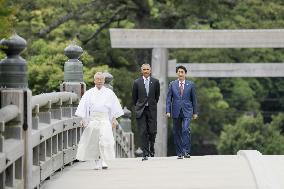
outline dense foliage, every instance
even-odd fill
[[[13,23],[14,23],[14,15],[13,17],[14,9],[10,6],[8,5],[7,0],[0,0],[0,39],[1,39],[5,37],[9,37],[7,36],[11,35]]]

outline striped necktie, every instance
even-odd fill
[[[183,96],[184,86],[183,88],[183,83],[181,81],[180,86],[180,92],[181,96]]]
[[[149,79],[147,77],[145,80],[145,87],[147,95],[148,97],[149,91]]]

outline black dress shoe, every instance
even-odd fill
[[[154,153],[150,153],[150,157],[154,157]]]
[[[190,154],[186,154],[185,153],[184,158],[191,158]]]
[[[148,156],[144,156],[142,159],[142,161],[144,161],[148,160]]]
[[[183,156],[182,155],[178,155],[177,159],[183,159]]]

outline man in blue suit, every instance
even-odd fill
[[[178,159],[183,159],[183,157],[190,158],[191,150],[191,138],[190,123],[191,119],[195,119],[198,117],[197,112],[197,103],[195,87],[194,83],[192,81],[186,80],[187,69],[183,66],[176,67],[176,71],[178,79],[170,83],[166,101],[166,113],[167,117],[173,117],[173,128],[174,142]]]

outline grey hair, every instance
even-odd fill
[[[105,74],[104,76],[103,72],[96,72],[94,76],[94,80],[95,79],[99,77],[103,77],[101,78],[105,79]]]
[[[149,66],[150,68],[151,70],[151,68],[150,64],[146,63],[145,63],[141,65],[141,69],[142,71],[142,67],[145,66]]]

